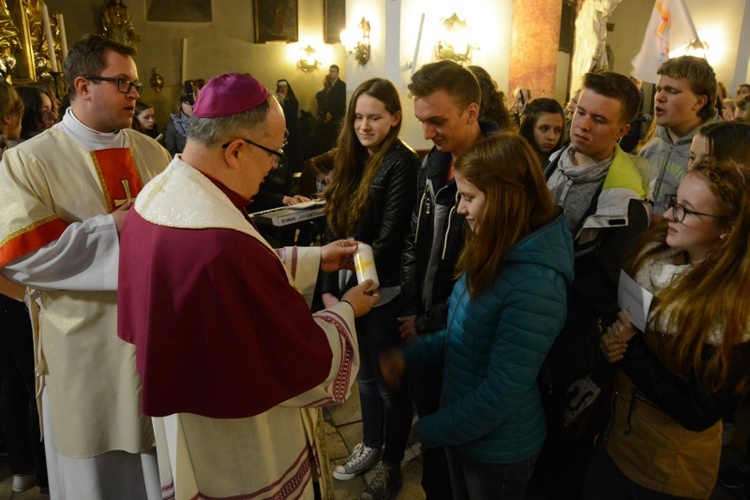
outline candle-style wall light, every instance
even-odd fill
[[[358,25],[356,30],[345,29],[340,34],[341,41],[348,55],[352,55],[355,60],[361,65],[365,65],[369,61],[370,55],[370,23],[363,17]]]
[[[297,67],[303,71],[308,72],[315,71],[320,63],[317,58],[317,51],[310,45],[305,46],[307,47],[301,48],[298,52],[298,56]]]
[[[471,31],[467,23],[463,20],[454,12],[450,17],[441,21],[440,26],[440,32],[435,47],[436,56],[437,60],[452,60],[461,64],[465,64],[471,60],[472,50],[478,48],[478,44],[472,40]]]

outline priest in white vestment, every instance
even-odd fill
[[[194,106],[187,146],[164,171],[145,187],[125,221],[121,239],[120,288],[118,314],[119,336],[136,345],[138,371],[143,379],[142,412],[153,417],[165,498],[190,499],[313,498],[313,459],[319,470],[327,470],[325,450],[318,446],[322,433],[318,407],[344,402],[350,392],[359,364],[354,318],[367,313],[380,296],[365,292],[370,280],[346,293],[341,304],[312,315],[305,299],[311,297],[319,270],[330,271],[349,266],[357,243],[340,241],[322,248],[288,248],[275,252],[252,225],[244,208],[281,156],[286,128],[282,109],[275,96],[249,75],[231,74],[213,78],[202,90]],[[321,478],[323,497],[331,498],[327,474]]]
[[[4,276],[31,289],[29,304],[34,328],[36,373],[48,467],[51,498],[56,500],[161,499],[152,422],[139,411],[140,380],[135,367],[135,347],[117,338],[116,327],[119,233],[124,215],[143,186],[169,163],[169,155],[156,141],[129,128],[141,87],[131,48],[95,35],[87,35],[72,47],[64,63],[71,105],[60,124],[6,152],[0,170],[0,265]]]

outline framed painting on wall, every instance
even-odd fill
[[[324,39],[325,43],[340,43],[340,32],[345,29],[346,18],[345,11],[345,0],[324,0]]]
[[[297,0],[253,0],[254,10],[255,43],[264,43],[268,41],[298,42],[298,5]]]

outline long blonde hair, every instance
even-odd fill
[[[704,179],[715,196],[723,218],[716,221],[727,234],[708,254],[705,260],[697,263],[656,295],[653,307],[654,315],[651,325],[666,325],[674,335],[664,335],[662,356],[667,367],[678,373],[692,374],[705,390],[717,391],[725,387],[733,364],[738,367],[742,354],[736,347],[745,341],[750,327],[750,221],[750,169],[734,161],[718,161],[706,159],[688,173]],[[653,256],[669,248],[666,242],[667,226],[665,221],[645,235],[645,243],[654,243],[650,249],[638,255],[626,268],[633,275]],[[707,355],[705,348],[710,334],[717,325],[722,329],[722,343]],[[734,390],[739,393],[747,392],[750,380],[750,371],[746,368]]]
[[[338,140],[331,183],[325,191],[327,221],[336,238],[346,238],[352,234],[357,223],[365,215],[372,181],[388,153],[397,142],[401,126],[401,120],[391,128],[377,152],[369,158],[367,150],[359,141],[354,130],[356,104],[359,97],[364,94],[368,95],[382,102],[391,116],[401,112],[401,104],[398,92],[392,82],[383,78],[374,78],[364,82],[358,86],[351,98]],[[359,168],[364,160],[364,169]]]
[[[507,254],[518,241],[536,229],[555,219],[556,209],[552,199],[538,158],[531,146],[517,132],[502,132],[479,141],[460,157],[455,167],[455,171],[485,194],[485,208],[477,222],[479,234],[469,233],[464,247],[456,265],[458,275],[466,272],[468,293],[473,297],[485,289],[502,269]]]

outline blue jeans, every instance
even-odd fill
[[[399,464],[403,458],[411,426],[413,412],[407,382],[403,381],[400,389],[392,389],[385,382],[380,371],[378,358],[381,353],[388,349],[401,346],[403,342],[400,337],[399,324],[396,319],[400,314],[401,304],[398,297],[387,304],[373,309],[366,315],[357,319],[356,325],[361,364],[357,378],[359,386],[363,428],[363,442],[370,447],[378,447],[385,442],[385,447],[382,459],[388,463]]]
[[[526,485],[533,472],[538,453],[532,455],[517,462],[507,463],[492,463],[480,461],[464,454],[454,447],[447,447],[446,452],[449,466],[454,500],[461,500],[522,500],[524,496]]]

